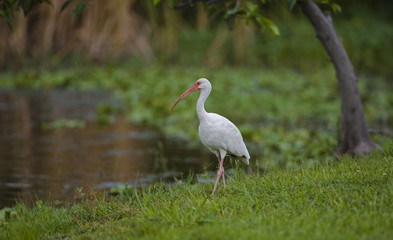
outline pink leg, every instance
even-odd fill
[[[221,175],[220,174],[220,169],[217,173],[217,176],[216,180],[212,194],[213,196],[217,188],[219,180]]]
[[[225,175],[223,164],[224,160],[223,158],[220,163],[220,167],[222,171],[221,175],[223,180],[224,188],[226,188]]]
[[[224,159],[220,160],[219,156],[218,159],[219,165],[219,169],[217,173],[217,176],[214,188],[212,194],[213,196],[217,188],[219,181],[221,177],[223,178],[224,188],[226,187],[225,178],[224,170],[223,165],[223,163]]]

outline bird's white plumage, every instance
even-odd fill
[[[198,99],[196,109],[198,117],[200,121],[199,129],[199,133],[201,141],[205,146],[217,156],[219,163],[219,167],[215,184],[213,189],[212,196],[215,192],[220,178],[222,178],[225,189],[225,176],[223,164],[225,156],[228,154],[242,159],[244,163],[249,164],[250,155],[249,154],[245,144],[244,144],[242,136],[238,128],[230,121],[224,117],[214,113],[209,113],[205,111],[204,104],[212,89],[210,82],[206,78],[201,78],[196,81],[194,85],[187,90],[175,101],[170,110],[170,115],[177,103],[196,90],[200,90],[200,95]]]
[[[200,121],[199,130],[199,134],[201,142],[218,157],[224,158],[226,154],[233,155],[241,159],[244,163],[249,164],[250,157],[242,136],[238,128],[228,119],[220,115],[213,113],[207,113],[204,108],[204,104],[212,88],[210,83],[207,79],[203,78],[196,81],[200,83],[199,88],[201,92],[197,102],[197,113]]]
[[[207,113],[207,117],[200,121],[199,130],[199,134],[201,142],[211,151],[217,156],[219,156],[220,150],[225,150],[227,154],[233,155],[241,159],[244,163],[249,164],[250,157],[246,147],[243,141],[242,135],[238,129],[231,121],[224,117],[214,113]],[[220,156],[223,158],[224,156]]]

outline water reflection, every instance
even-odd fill
[[[118,117],[116,123],[101,129],[92,123],[96,116],[96,106],[103,103],[113,105],[120,105],[110,93],[101,91],[84,92],[66,91],[37,92],[9,91],[0,91],[0,208],[13,205],[16,199],[54,199],[67,200],[72,198],[75,188],[80,187],[91,187],[97,189],[106,189],[117,185],[126,182],[132,185],[144,186],[153,182],[170,180],[190,171],[198,172],[203,171],[204,167],[210,165],[214,168],[215,164],[210,164],[214,157],[204,149],[192,148],[181,140],[169,139],[154,131],[138,126],[132,126],[123,119]],[[69,128],[45,130],[42,124],[58,119],[76,119],[89,121],[85,128]]]

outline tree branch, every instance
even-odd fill
[[[225,20],[226,23],[228,28],[231,30],[232,30],[231,22],[236,16],[236,14],[235,14],[228,16]],[[233,11],[239,8],[241,1],[242,0],[236,0],[235,5],[233,9]]]

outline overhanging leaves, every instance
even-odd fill
[[[11,29],[12,29],[12,21],[10,16],[6,11],[0,10],[0,16],[5,19],[5,20]]]
[[[52,4],[51,0],[4,0],[0,1],[0,18],[3,18],[7,23],[11,30],[13,22],[12,21],[14,16],[14,12],[20,9],[22,9],[25,16],[27,16],[30,11],[31,11],[33,7],[42,3],[46,3],[52,5]]]
[[[20,0],[18,4],[19,7],[22,8],[25,16],[29,13],[32,8],[33,4],[33,0]]]
[[[331,4],[332,9],[334,13],[338,13],[341,12],[341,7],[337,4],[333,4],[335,3]]]
[[[63,12],[72,1],[73,3],[73,0],[68,0],[64,2],[61,8],[60,12]]]
[[[255,18],[256,20],[262,28],[267,28],[272,34],[276,35],[280,35],[279,28],[269,19],[262,16],[258,16]]]
[[[83,12],[83,11],[86,6],[86,4],[84,3],[78,3],[74,9],[73,8],[73,13],[77,15]]]
[[[249,10],[252,14],[254,14],[258,13],[259,9],[258,5],[250,1],[248,1],[247,4],[247,6]]]

